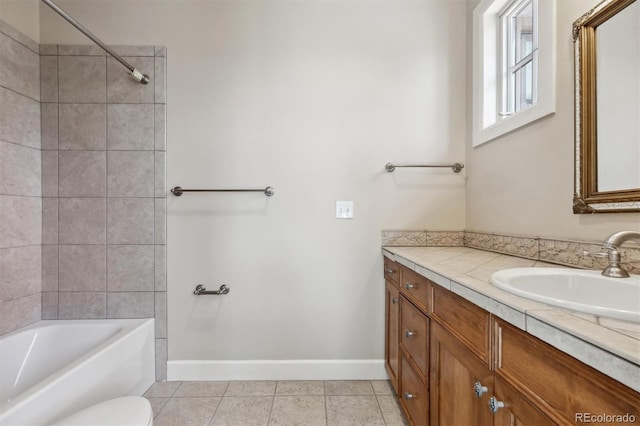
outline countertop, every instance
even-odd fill
[[[522,267],[562,267],[553,264],[465,247],[383,247],[383,255],[411,269],[435,283],[457,294],[482,308],[616,380],[640,392],[640,325],[562,309],[513,295],[490,284],[489,279],[492,273],[502,269]]]

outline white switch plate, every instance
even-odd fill
[[[353,218],[354,202],[352,201],[336,201],[336,218],[343,219],[349,219]]]

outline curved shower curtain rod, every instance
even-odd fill
[[[133,79],[143,84],[148,84],[150,80],[149,76],[139,71],[110,48],[89,31],[57,5],[50,0],[40,0],[44,3],[84,34],[105,51],[129,70]]]

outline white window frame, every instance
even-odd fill
[[[473,15],[473,92],[472,143],[474,147],[490,141],[555,112],[556,104],[556,78],[555,74],[556,62],[556,0],[538,0],[538,11],[537,16],[538,28],[544,31],[538,31],[538,54],[537,102],[530,106],[510,115],[504,115],[503,106],[501,34],[501,14],[513,0],[482,0],[475,9]]]

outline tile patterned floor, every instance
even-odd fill
[[[201,426],[250,426],[254,425],[277,426],[330,426],[365,426],[403,426],[407,424],[400,409],[395,395],[388,381],[299,381],[157,382],[143,395],[150,401],[153,409],[155,426]]]

